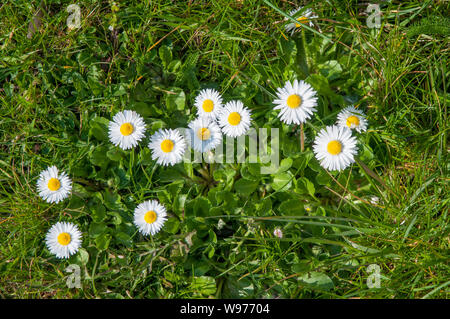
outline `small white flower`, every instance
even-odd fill
[[[354,157],[357,153],[356,142],[356,138],[352,136],[350,129],[345,127],[329,126],[319,132],[314,142],[313,149],[316,157],[320,162],[321,166],[329,170],[335,170],[342,171],[355,161]]]
[[[71,191],[72,187],[72,182],[66,173],[64,172],[59,173],[56,166],[52,166],[41,172],[37,183],[39,194],[43,199],[50,203],[57,203],[68,197]]]
[[[251,112],[248,108],[244,107],[243,103],[238,100],[230,101],[226,103],[218,119],[218,123],[220,126],[224,134],[231,137],[237,137],[246,134],[250,126],[251,116]]]
[[[277,89],[277,98],[273,102],[277,106],[273,109],[277,109],[281,110],[278,116],[285,124],[298,124],[306,122],[307,119],[311,118],[312,114],[316,111],[317,101],[317,93],[307,82],[294,80],[292,84],[288,81],[286,82],[284,87]]]
[[[340,112],[337,117],[338,118],[337,125],[350,128],[351,129],[355,129],[359,133],[363,132],[367,130],[367,121],[363,112],[359,110],[352,106],[349,106]]]
[[[195,99],[195,106],[197,107],[197,111],[198,117],[208,117],[212,119],[216,119],[220,112],[222,108],[222,98],[219,92],[213,89],[202,89],[199,93]]]
[[[379,204],[380,200],[380,198],[376,196],[371,196],[369,202],[374,205],[375,205]]]
[[[207,152],[214,149],[221,143],[222,139],[222,135],[221,131],[219,127],[211,118],[201,117],[189,123],[190,133],[193,147],[195,151],[202,152]]]
[[[138,228],[140,232],[144,235],[148,235],[149,234],[154,235],[159,232],[163,225],[167,219],[166,209],[156,200],[148,200],[138,205],[135,210],[134,217],[134,223]]]
[[[145,124],[143,118],[137,113],[134,111],[127,110],[118,113],[113,117],[113,121],[110,121],[109,126],[109,133],[110,141],[115,145],[125,150],[135,147],[138,143],[144,136],[145,130]]]
[[[81,246],[81,233],[79,230],[77,225],[71,223],[65,222],[58,222],[50,228],[46,236],[46,244],[48,248],[52,254],[56,255],[57,258],[69,258],[69,256],[75,254]]]
[[[317,16],[313,14],[312,10],[310,9],[309,8],[302,12],[298,17],[294,17],[294,15],[302,9],[304,7],[300,7],[298,8],[293,10],[289,12],[289,15],[298,21],[299,22],[295,23],[292,22],[286,25],[285,28],[286,32],[290,32],[291,36],[296,32],[300,30],[302,25],[307,24],[311,27],[313,27],[313,24],[311,20],[317,18]],[[286,17],[285,20],[289,20]]]
[[[152,152],[152,159],[157,161],[158,164],[166,166],[170,165],[174,165],[182,161],[184,153],[186,149],[186,143],[184,138],[178,130],[166,129],[161,129],[151,136],[149,146]]]
[[[283,236],[282,230],[279,228],[275,228],[273,233],[275,237],[282,238]]]

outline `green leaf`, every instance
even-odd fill
[[[110,211],[109,210],[108,215],[113,216],[111,222],[117,226],[121,224],[123,221],[123,219],[120,213],[115,211]]]
[[[182,65],[181,61],[179,60],[172,60],[168,66],[167,65],[167,70],[170,72],[175,73],[179,70]]]
[[[149,148],[145,147],[144,149],[143,147],[139,153],[139,163],[142,165],[149,165],[153,163],[153,161],[151,155],[151,151]]]
[[[234,194],[232,192],[225,190],[221,191],[218,191],[215,195],[215,199],[217,200],[217,204],[219,204],[223,203],[223,208],[224,208],[228,211],[233,211],[236,207],[237,203],[235,202],[237,201]]]
[[[304,215],[305,210],[303,204],[298,200],[294,199],[290,199],[281,203],[279,207],[279,213],[282,215]]]
[[[299,277],[298,276],[298,280],[305,284],[309,287],[313,289],[323,290],[328,291],[334,288],[334,286],[333,282],[330,277],[323,273],[317,272],[312,271],[312,272],[307,273]]]
[[[217,289],[215,280],[213,277],[205,276],[201,276],[199,277],[194,277],[192,280],[190,287],[193,291],[200,294],[204,296],[207,296],[214,295]]]
[[[278,171],[278,173],[284,172],[288,170],[292,165],[293,164],[293,160],[290,158],[283,158],[285,159],[281,160],[280,165]]]
[[[248,163],[247,165],[249,173],[253,175],[255,177],[259,178],[261,175],[261,164],[259,163]]]
[[[325,185],[330,186],[330,185],[332,181],[331,177],[329,176],[325,170],[321,170],[315,177],[317,184],[321,185]]]
[[[271,213],[272,205],[272,201],[270,197],[266,197],[258,203],[256,203],[256,211],[259,213],[263,213],[260,215],[266,216],[270,214]]]
[[[103,223],[96,222],[92,222],[89,227],[89,236],[93,238],[95,238],[107,232],[108,231],[108,227]]]
[[[293,175],[289,172],[283,172],[275,175],[274,175],[272,184],[271,184],[274,190],[279,191],[284,191],[289,190],[292,186]]]
[[[307,82],[311,84],[316,91],[320,94],[328,97],[334,104],[339,104],[341,105],[345,103],[343,96],[336,94],[331,88],[329,82],[327,78],[320,74],[312,74],[308,77]]]
[[[244,164],[241,168],[240,171],[241,176],[246,179],[249,180],[253,181],[257,181],[260,179],[260,175],[256,175],[256,176],[253,174],[252,173],[247,165]]]
[[[299,158],[297,158],[293,164],[294,167],[301,171],[303,171],[307,166],[310,161],[313,157],[314,155],[312,151],[308,150],[309,151],[305,151]]]
[[[223,294],[225,298],[233,298],[235,299],[250,298],[254,296],[255,287],[252,281],[246,277],[241,279],[237,277],[230,277],[226,281]]]
[[[85,200],[78,196],[71,196],[68,206],[68,208],[73,209],[78,209],[84,206],[85,204]]]
[[[90,156],[90,162],[94,165],[98,166],[102,168],[106,168],[109,164],[109,160],[106,154],[107,154],[108,150],[108,147],[104,146],[98,146],[100,147],[95,147]]]
[[[91,216],[95,222],[100,222],[104,220],[106,216],[106,208],[100,203],[99,203],[94,206],[90,207]]]
[[[297,157],[301,154],[300,143],[299,139],[296,137],[290,136],[286,136],[282,138],[281,144],[281,148],[283,152],[283,155],[287,157]]]
[[[115,161],[119,161],[126,156],[126,153],[124,151],[117,147],[112,147],[106,154],[106,155],[110,160]]]
[[[167,109],[172,112],[176,110],[184,110],[185,106],[186,97],[184,91],[180,88],[178,88],[174,87],[176,88],[171,88],[166,94],[165,100]]]
[[[315,188],[313,183],[306,178],[305,177],[301,177],[296,180],[296,192],[302,194],[308,194],[314,197],[315,192]]]
[[[165,231],[171,234],[176,234],[178,231],[180,227],[180,223],[178,219],[172,217],[167,220],[164,225],[164,231]]]
[[[307,260],[300,260],[298,263],[294,264],[291,268],[292,272],[297,273],[302,273],[308,271],[310,271],[312,266],[313,266],[312,263]]]
[[[183,212],[187,196],[186,194],[180,194],[176,196],[173,202],[173,211],[177,213],[179,216]]]
[[[317,66],[319,69],[322,75],[326,77],[329,81],[332,81],[340,77],[340,76],[343,71],[342,67],[341,66],[338,61],[334,60],[329,60],[324,63]]]
[[[139,114],[144,117],[157,117],[159,116],[163,113],[161,109],[156,106],[156,105],[144,102],[132,102],[129,107],[130,110],[134,110],[135,111]]]
[[[236,170],[232,169],[218,169],[213,172],[214,181],[215,180],[220,182],[224,182],[224,181],[228,182],[232,181],[234,177],[236,174]]]
[[[127,233],[123,232],[119,232],[115,234],[115,239],[121,244],[122,244],[127,247],[131,247],[133,243],[131,238]]]
[[[102,250],[106,250],[109,246],[111,239],[111,235],[109,234],[103,234],[101,235],[95,239],[95,244],[98,249],[102,251]]]
[[[89,258],[89,254],[86,249],[82,248],[80,248],[77,253],[75,259],[75,263],[79,265],[86,265],[88,262]]]
[[[211,206],[209,200],[203,197],[197,197],[194,201],[194,212],[195,216],[208,216]]]
[[[175,165],[175,166],[168,168],[164,168],[164,172],[163,173],[159,175],[160,179],[161,182],[165,183],[167,182],[184,181],[184,179],[186,174],[184,170],[184,167],[180,165]]]
[[[120,195],[113,193],[107,190],[104,193],[104,203],[107,208],[111,210],[121,210],[125,208],[121,202],[121,198]]]
[[[214,246],[211,244],[209,244],[206,249],[203,250],[203,254],[204,254],[210,259],[214,256],[215,250]]]
[[[234,183],[234,188],[238,194],[245,196],[247,196],[255,191],[259,183],[257,181],[253,181],[242,178],[238,180]]]
[[[165,69],[167,70],[168,66],[172,59],[172,52],[168,46],[164,45],[162,45],[159,49],[159,55],[162,63]]]
[[[108,119],[101,117],[95,117],[90,120],[89,125],[89,134],[97,139],[97,140],[102,141],[107,141],[109,140],[108,131],[108,126],[110,121]]]

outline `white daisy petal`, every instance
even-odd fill
[[[166,208],[156,200],[148,200],[138,205],[135,210],[134,217],[134,223],[138,228],[138,229],[144,236],[149,234],[154,235],[159,232],[163,225],[167,219]]]
[[[161,129],[151,136],[149,145],[148,146],[152,152],[152,159],[157,161],[158,164],[166,166],[170,165],[174,165],[182,161],[184,153],[186,149],[186,143],[185,139],[178,130],[166,129]]]
[[[213,119],[216,119],[220,113],[222,109],[222,98],[219,92],[213,89],[203,89],[198,94],[195,99],[195,105],[197,108],[197,113],[198,117],[205,117]]]
[[[52,254],[56,255],[57,258],[68,258],[72,255],[76,253],[81,246],[81,238],[82,236],[79,230],[77,225],[71,223],[65,222],[58,222],[50,228],[46,236],[46,243],[47,247]]]
[[[113,117],[113,121],[110,121],[109,128],[109,137],[111,142],[115,145],[125,150],[135,147],[144,136],[145,130],[146,130],[145,123],[142,117],[134,111],[127,110],[118,113]]]
[[[276,106],[273,108],[281,111],[278,115],[281,121],[287,124],[298,124],[306,122],[316,111],[317,101],[317,93],[307,82],[294,80],[294,83],[286,82],[284,87],[277,90],[277,97],[273,102]]]
[[[237,137],[246,134],[250,126],[251,118],[251,111],[243,105],[244,104],[240,101],[237,100],[228,102],[224,105],[223,109],[218,119],[218,123],[221,128],[223,133],[228,136],[233,137]]]
[[[189,123],[191,141],[193,149],[199,152],[207,152],[214,149],[221,143],[222,139],[222,135],[221,131],[219,127],[212,119],[205,117],[201,117]]]
[[[49,203],[57,203],[68,197],[71,191],[72,187],[72,182],[65,172],[59,173],[56,166],[51,166],[44,171],[40,173],[40,176],[37,182],[38,191],[41,198],[42,198]]]
[[[349,106],[344,109],[338,114],[337,119],[337,125],[340,126],[345,127],[356,130],[359,133],[363,132],[367,130],[368,123],[364,113],[360,110],[357,109],[353,106]]]
[[[355,162],[354,156],[357,154],[356,142],[356,138],[352,136],[348,127],[332,126],[327,126],[318,133],[314,142],[313,150],[322,167],[329,170],[335,170],[342,171],[350,165]]]

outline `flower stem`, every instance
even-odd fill
[[[300,142],[301,152],[305,151],[304,150],[304,126],[302,122],[300,125]]]

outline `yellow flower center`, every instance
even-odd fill
[[[172,151],[174,146],[174,144],[170,139],[166,139],[162,141],[161,146],[161,150],[166,153],[168,153]]]
[[[52,191],[57,191],[60,187],[61,185],[58,179],[54,178],[51,178],[48,183],[48,188]]]
[[[63,232],[64,233],[60,233],[57,238],[58,243],[64,246],[67,246],[71,241],[71,237],[69,233]]]
[[[290,95],[287,99],[287,104],[290,108],[294,109],[300,106],[302,102],[302,100],[300,96],[296,94],[292,94],[294,95]]]
[[[348,117],[346,123],[348,127],[351,127],[352,124],[356,125],[354,126],[359,126],[359,122],[360,124],[359,117],[351,115],[353,116]]]
[[[303,16],[301,17],[300,17],[296,20],[300,23],[297,23],[296,26],[297,28],[301,26],[301,24],[306,24],[308,22],[308,18]]]
[[[335,155],[341,153],[342,147],[342,143],[336,140],[332,140],[334,141],[330,141],[327,146],[327,150],[330,154]]]
[[[145,214],[144,219],[148,224],[152,224],[156,220],[157,216],[156,212],[154,211],[149,211]]]
[[[212,111],[213,111],[214,107],[214,104],[212,100],[208,99],[204,100],[204,101],[202,105],[203,110],[208,113]]]
[[[239,124],[241,120],[241,117],[239,113],[237,112],[233,112],[229,114],[228,120],[229,124],[235,126]]]
[[[208,140],[210,138],[211,134],[210,130],[207,128],[202,128],[198,130],[197,133],[198,138],[202,140]]]
[[[127,136],[133,133],[134,129],[133,125],[130,123],[125,123],[120,126],[120,131],[123,136]]]

